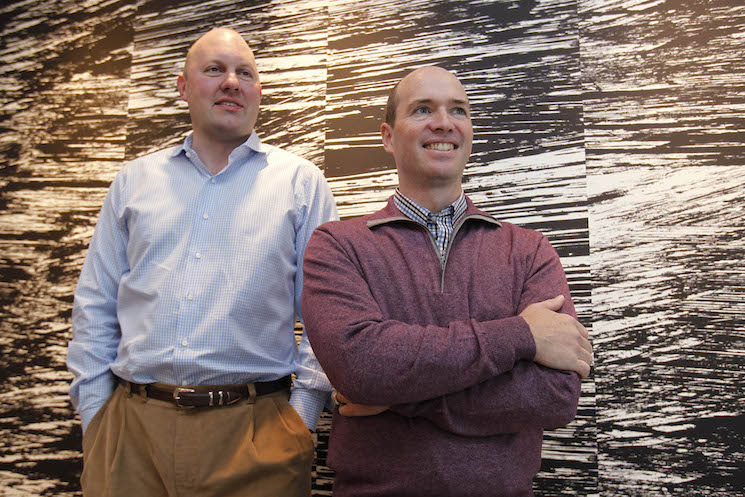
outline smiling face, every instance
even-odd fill
[[[416,199],[419,192],[434,190],[456,191],[459,196],[462,174],[471,152],[473,132],[468,101],[464,88],[455,76],[441,67],[425,67],[410,73],[399,83],[396,96],[395,117],[391,123],[385,123],[380,127],[385,150],[393,155],[399,175],[399,187],[403,193]]]
[[[211,31],[200,38],[191,48],[187,56],[183,74],[178,78],[177,85],[181,98],[188,103],[195,141],[229,143],[239,145],[251,134],[257,119],[261,94],[261,85],[253,53],[242,37],[231,29],[219,28]]]

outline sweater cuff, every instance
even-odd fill
[[[516,316],[498,321],[498,328],[493,334],[489,334],[490,342],[493,347],[490,350],[498,351],[497,355],[503,354],[506,350],[512,350],[514,354],[514,363],[520,360],[534,361],[536,353],[536,344],[528,324],[522,316]]]
[[[516,327],[519,345],[516,349],[517,358],[525,360],[534,361],[537,352],[535,340],[528,324],[522,316],[516,316],[516,321],[519,323]]]

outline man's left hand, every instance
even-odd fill
[[[334,391],[333,397],[339,406],[339,414],[349,417],[372,416],[379,414],[389,409],[389,406],[378,406],[359,404],[351,402],[344,395],[337,391]]]

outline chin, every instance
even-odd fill
[[[231,142],[239,140],[244,140],[248,138],[252,131],[252,128],[244,128],[238,129],[231,127],[227,127],[223,128],[219,128],[215,130],[214,136],[218,139],[222,141],[227,141]]]

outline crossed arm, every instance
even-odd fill
[[[343,248],[327,233],[317,233],[305,258],[306,288],[303,305],[306,315],[306,325],[319,357],[331,380],[339,389],[336,395],[341,404],[340,414],[348,416],[374,415],[388,410],[404,416],[426,418],[445,430],[462,435],[479,436],[514,432],[528,425],[550,428],[566,424],[575,416],[581,378],[589,374],[592,357],[586,330],[575,319],[565,279],[556,254],[547,242],[539,249],[541,260],[536,262],[537,281],[545,281],[546,272],[561,271],[561,287],[554,290],[561,295],[549,300],[538,300],[539,291],[527,282],[519,316],[486,322],[453,322],[446,328],[434,329],[384,319],[365,281]],[[435,373],[442,390],[421,392],[429,386],[405,388],[398,380],[402,372],[378,371],[375,379],[363,371],[376,365],[364,359],[392,347],[405,364],[414,369],[434,359],[426,356],[437,354],[442,363],[414,373],[431,379]],[[435,345],[422,346],[421,340],[439,340],[444,338],[456,359],[452,362]],[[521,340],[520,333],[527,333],[534,347],[529,354],[515,344]],[[463,368],[463,353],[470,358]],[[403,395],[388,393],[391,387]]]
[[[571,400],[578,398],[580,384],[576,374],[587,377],[592,359],[584,327],[580,328],[560,316],[566,316],[554,312],[555,316],[534,308],[528,312],[528,317],[533,323],[535,318],[530,312],[540,312],[543,321],[549,321],[559,326],[550,332],[549,322],[542,322],[534,326],[543,350],[546,362],[567,361],[576,361],[574,371],[546,367],[537,361],[520,360],[512,370],[461,391],[420,402],[392,405],[369,405],[352,402],[341,393],[337,391],[334,396],[339,406],[340,414],[351,417],[376,415],[388,410],[407,417],[421,417],[429,420],[442,429],[463,436],[485,436],[516,432],[528,425],[549,429],[565,425],[572,421],[576,413],[576,401]],[[586,340],[577,339],[581,350],[575,348],[573,332],[559,325],[563,322],[576,328],[579,336]],[[548,307],[564,299],[560,296],[535,306],[553,312]]]

